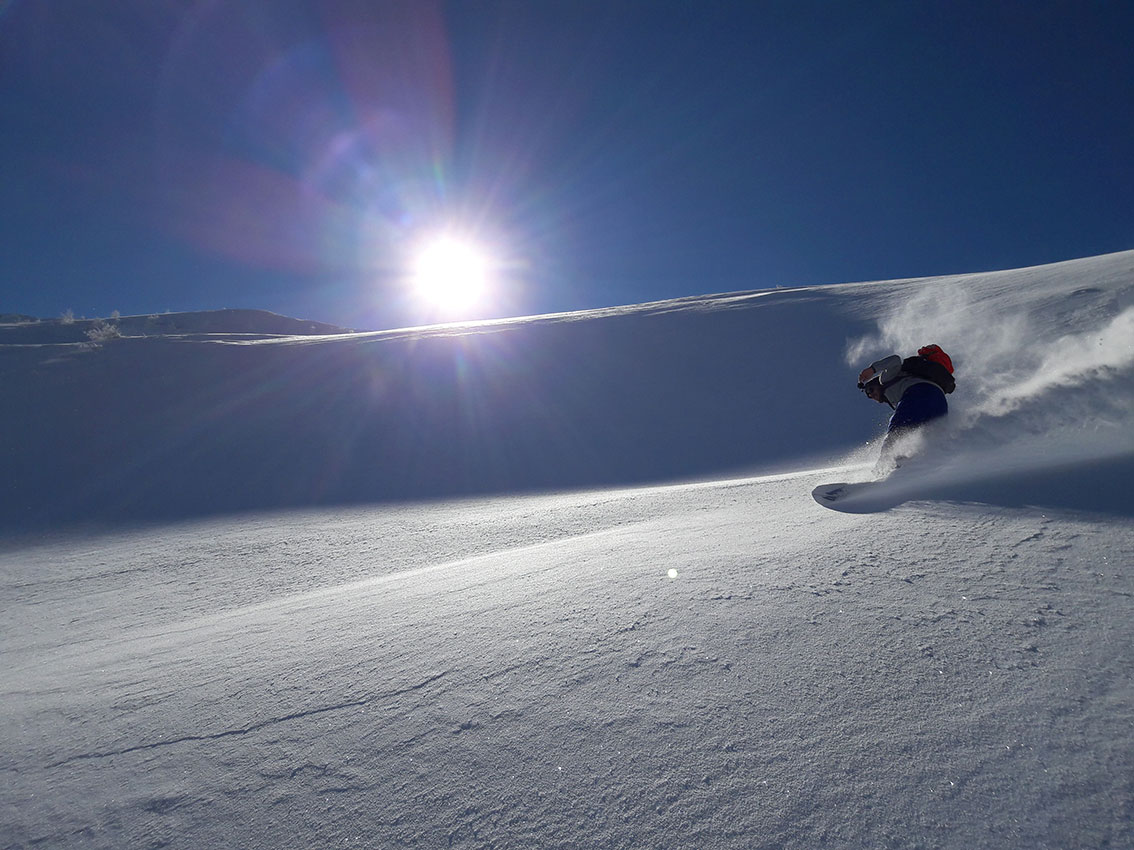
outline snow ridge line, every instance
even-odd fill
[[[657,493],[675,491],[687,491],[718,488],[723,489],[809,478],[814,476],[850,473],[870,469],[873,463],[850,463],[835,466],[798,470],[789,472],[701,481],[627,486],[593,491],[609,497],[621,497],[646,493]]]
[[[442,671],[416,684],[398,690],[348,702],[301,711],[269,719],[240,728],[200,735],[189,735],[157,742],[137,745],[116,750],[80,754],[46,765],[47,769],[62,767],[80,761],[105,758],[171,746],[184,743],[218,740],[228,737],[241,736],[254,733],[273,725],[323,714],[367,705],[377,700],[393,698],[420,690],[448,675],[446,671]]]

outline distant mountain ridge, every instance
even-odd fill
[[[43,319],[15,314],[3,314],[0,318],[0,345],[41,345],[88,342],[90,331],[101,325],[113,325],[123,337],[177,336],[203,334],[270,336],[323,335],[350,333],[347,329],[321,322],[292,318],[263,310],[249,309],[223,309],[219,310],[86,319]]]

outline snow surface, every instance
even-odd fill
[[[561,316],[366,334],[298,337],[206,331],[110,340],[99,346],[29,341],[0,345],[0,376],[6,389],[1,585],[0,847],[1126,848],[1134,846],[1134,684],[1131,679],[1134,530],[1134,251],[1029,270],[720,296]],[[922,460],[898,470],[871,514],[840,514],[814,504],[809,491],[821,482],[866,479],[886,412],[853,389],[864,360],[937,341],[959,367],[948,425],[925,437]]]

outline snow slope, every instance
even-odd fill
[[[9,484],[0,498],[0,517],[9,529],[72,521],[160,519],[238,510],[611,485],[791,468],[841,455],[875,435],[889,411],[869,404],[853,385],[861,365],[876,356],[934,340],[952,352],[961,372],[954,417],[968,447],[983,444],[995,455],[1027,434],[1058,445],[1024,446],[1026,466],[1034,453],[1107,456],[1131,452],[1132,252],[1123,254],[1014,272],[714,296],[577,314],[367,334],[291,337],[211,334],[128,336],[93,349],[80,344],[0,346],[0,379],[12,399],[0,456]]]
[[[735,295],[481,325],[301,339],[123,339],[98,348],[9,346],[0,352],[4,384],[24,403],[8,411],[6,529],[1,543],[0,847],[313,847],[1114,848],[1134,846],[1131,459],[1134,252],[1015,272]],[[959,365],[950,426],[930,438],[931,475],[895,477],[892,498],[868,515],[825,511],[808,494],[820,482],[861,477],[885,409],[869,406],[852,385],[862,360],[928,340],[942,343]]]

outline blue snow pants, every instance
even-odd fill
[[[927,383],[920,383],[912,386],[902,395],[889,422],[888,434],[890,434],[919,426],[934,419],[940,418],[948,413],[948,405],[943,390],[935,384]]]

